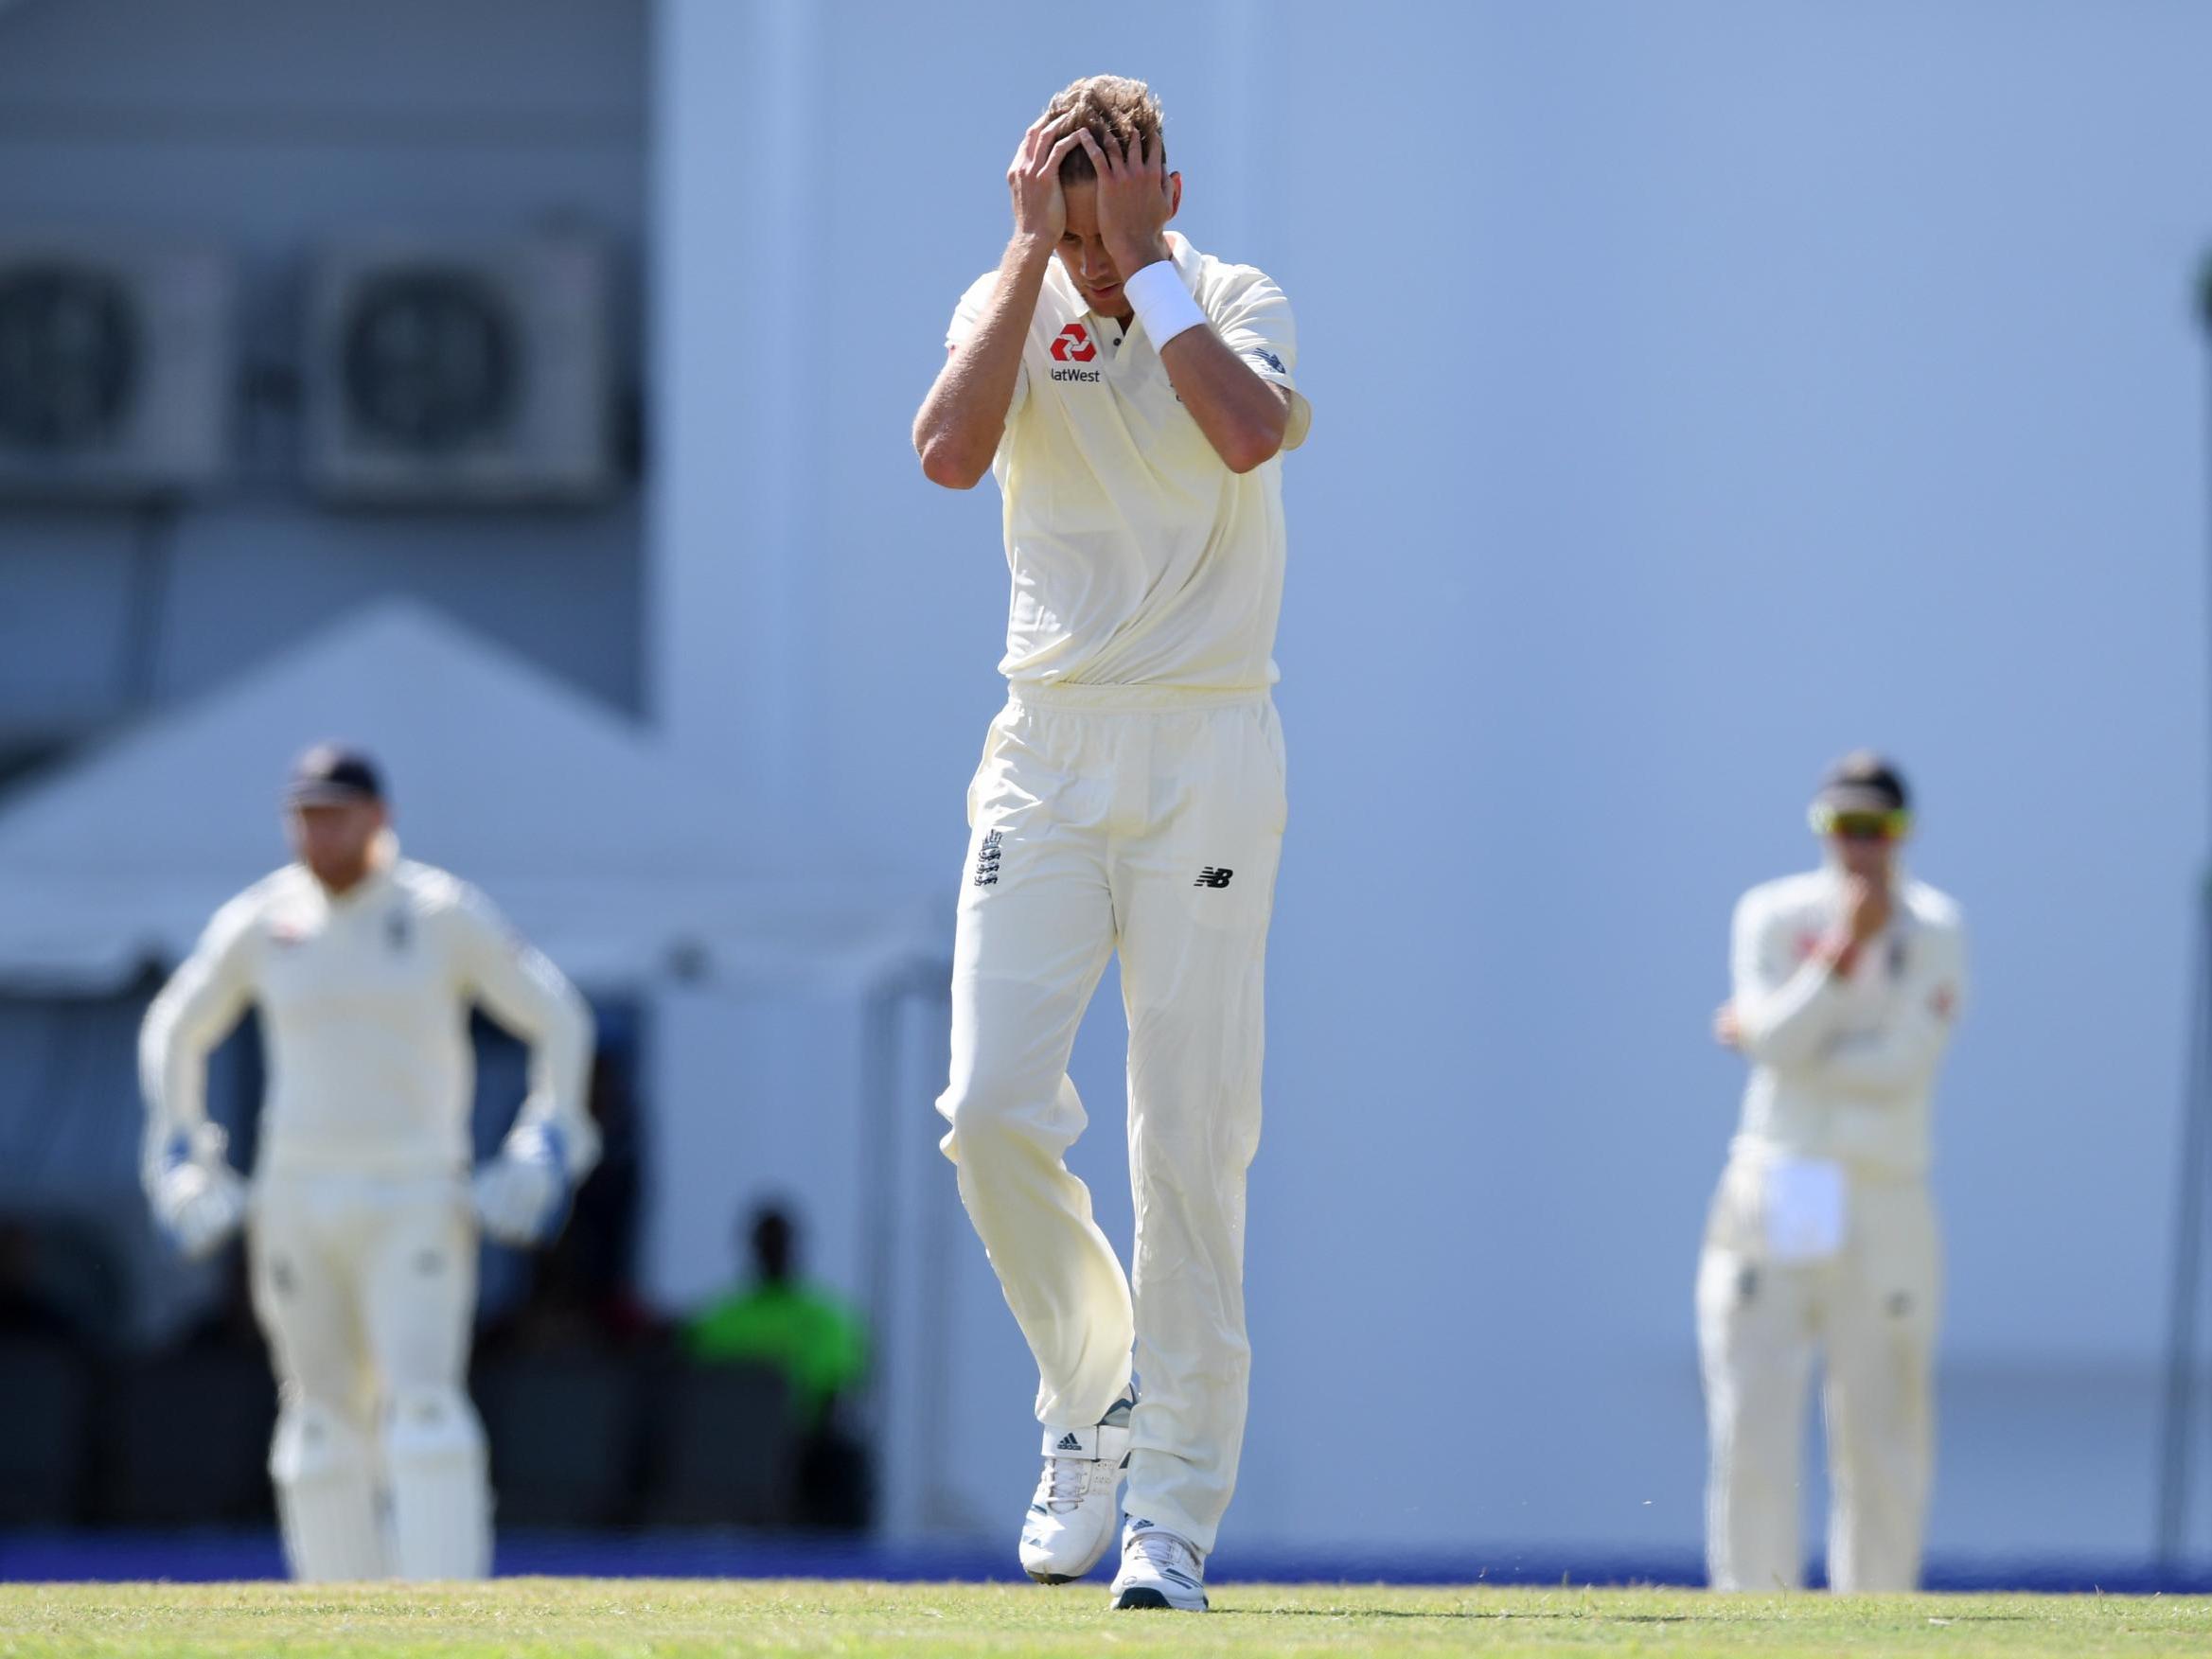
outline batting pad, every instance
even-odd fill
[[[279,1417],[270,1460],[286,1555],[293,1579],[305,1582],[380,1580],[390,1575],[367,1442],[341,1413],[310,1401],[285,1406]]]
[[[393,1557],[398,1577],[411,1580],[475,1580],[488,1576],[491,1551],[490,1505],[485,1436],[473,1406],[457,1387],[409,1390],[394,1400],[387,1420],[384,1457],[390,1498]]]

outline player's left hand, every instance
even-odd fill
[[[1163,169],[1164,145],[1148,153],[1141,136],[1123,147],[1109,139],[1103,145],[1085,128],[1078,134],[1098,176],[1097,207],[1101,238],[1124,280],[1142,267],[1171,257],[1164,230],[1177,206],[1176,177]]]
[[[165,1184],[163,1197],[170,1232],[181,1253],[188,1260],[203,1261],[216,1252],[240,1228],[247,1210],[246,1188],[242,1180],[227,1166],[212,1169],[188,1162],[172,1171]]]
[[[471,1186],[471,1203],[482,1229],[495,1240],[511,1245],[527,1246],[540,1243],[549,1235],[558,1215],[566,1186],[560,1174],[551,1163],[504,1153],[479,1168]]]
[[[1737,1050],[1742,1045],[1741,1024],[1733,1001],[1723,1003],[1715,1014],[1712,1030],[1715,1039],[1721,1046]]]

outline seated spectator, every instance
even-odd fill
[[[837,1399],[859,1383],[866,1367],[866,1335],[859,1318],[838,1296],[797,1278],[796,1224],[783,1209],[771,1204],[757,1209],[749,1229],[754,1281],[708,1304],[684,1323],[682,1347],[693,1359],[705,1363],[762,1361],[784,1371],[806,1428],[824,1421]]]
[[[764,1363],[780,1370],[787,1380],[801,1439],[798,1520],[804,1525],[851,1528],[868,1524],[870,1487],[866,1451],[839,1420],[867,1368],[867,1332],[859,1315],[836,1295],[797,1276],[797,1226],[787,1210],[771,1203],[755,1210],[747,1236],[754,1272],[752,1283],[707,1305],[683,1323],[682,1349],[697,1364]]]

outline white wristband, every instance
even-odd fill
[[[1163,346],[1172,339],[1190,328],[1206,326],[1207,316],[1184,284],[1172,260],[1159,260],[1141,269],[1124,279],[1124,292],[1155,350]]]

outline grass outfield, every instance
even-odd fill
[[[1608,1653],[1808,1655],[1920,1653],[1951,1655],[2212,1654],[2212,1598],[1991,1596],[1840,1599],[1816,1597],[1718,1598],[1684,1591],[1221,1586],[1212,1615],[1109,1614],[1097,1583],[1047,1592],[1034,1587],[813,1582],[512,1580],[469,1587],[327,1589],[267,1585],[0,1585],[0,1656],[96,1655],[682,1655],[1255,1654]]]

